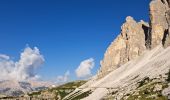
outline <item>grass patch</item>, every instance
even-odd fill
[[[37,92],[28,93],[28,96],[33,96],[42,94],[41,93],[41,91],[37,91]]]
[[[62,99],[67,95],[72,92],[78,87],[84,84],[85,83],[87,82],[85,81],[73,81],[75,82],[70,82],[56,87],[47,89],[45,90],[40,91],[36,92],[29,93],[28,96],[33,97],[36,99],[36,97],[38,97],[39,96],[40,98],[43,93],[47,94],[45,93],[50,94],[54,94],[54,99],[58,99],[58,96]]]
[[[163,82],[152,82],[154,83],[150,82],[148,83],[142,82],[142,84],[141,84],[139,89],[138,94],[134,95],[136,94],[133,94],[129,95],[128,99],[126,100],[137,100],[135,99],[140,100],[168,100],[168,98],[167,97],[162,95],[162,93],[161,93],[163,89],[167,87],[167,83]],[[154,89],[156,85],[161,85],[162,87],[163,88],[159,91],[154,91]]]

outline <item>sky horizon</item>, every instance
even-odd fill
[[[0,59],[0,68],[2,69],[4,66],[2,61],[9,63],[9,61],[13,61],[6,67],[15,67],[14,69],[10,69],[12,75],[19,75],[17,74],[13,74],[13,70],[15,69],[19,70],[24,77],[18,79],[23,79],[32,75],[33,74],[39,75],[42,80],[57,80],[62,81],[82,79],[95,74],[100,66],[100,60],[102,60],[105,52],[110,43],[113,41],[120,32],[121,26],[125,20],[126,16],[131,16],[137,21],[143,20],[145,21],[149,21],[149,8],[148,8],[150,0],[137,0],[116,1],[110,0],[72,0],[74,1],[66,0],[30,0],[26,1],[20,0],[7,0],[3,1],[0,1],[0,37],[1,35],[0,44],[0,58],[3,58],[3,60]],[[29,72],[33,70],[26,63],[33,59],[31,67],[34,69],[37,65],[40,65],[34,73]],[[18,68],[22,66],[27,70]],[[82,70],[86,70],[85,74]],[[20,57],[21,53],[24,56]],[[32,57],[28,56],[32,54]],[[24,76],[22,73],[24,70]],[[21,64],[24,62],[24,65]]]

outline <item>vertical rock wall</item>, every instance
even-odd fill
[[[108,48],[105,54],[104,53],[104,58],[101,62],[101,68],[99,71],[98,76],[101,77],[105,75],[129,61],[141,55],[146,49],[146,45],[145,40],[147,40],[145,35],[147,35],[149,25],[143,21],[142,21],[138,23],[131,17],[129,15],[126,19],[126,22],[122,25],[121,29],[121,33],[111,44]]]
[[[104,59],[101,62],[101,67],[98,73],[98,77],[100,78],[104,76],[110,72],[124,64],[129,61],[139,56],[147,49],[152,49],[156,47],[157,45],[161,45],[166,48],[166,47],[170,46],[170,0],[152,0],[149,6],[150,10],[150,25],[147,23],[146,23],[143,21],[137,23],[132,17],[128,17],[126,18],[126,22],[122,25],[121,29],[121,33],[111,44],[106,51],[104,55]]]
[[[162,45],[166,47],[169,43],[165,41],[168,39],[169,31],[169,13],[170,15],[169,10],[169,3],[168,5],[169,0],[152,0],[150,4],[150,18],[151,34],[151,47],[153,48],[160,44],[164,44]]]

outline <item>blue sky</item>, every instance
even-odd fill
[[[63,75],[69,69],[71,76],[71,80],[76,79],[75,73],[75,69],[79,66],[80,62],[84,60],[92,57],[95,61],[95,66],[92,72],[94,75],[99,67],[99,63],[103,56],[106,49],[113,40],[120,32],[120,27],[125,20],[126,16],[132,16],[138,21],[142,19],[148,21],[148,16],[149,12],[148,10],[149,0],[91,0],[1,0],[0,3],[0,54],[6,54],[12,57],[12,59],[17,60],[19,59],[20,54],[26,46],[27,44],[31,47],[37,46],[45,59],[45,62],[42,67],[38,70],[38,74],[40,74],[44,80],[48,80],[53,79],[59,75]]]

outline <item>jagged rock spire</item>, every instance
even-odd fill
[[[98,76],[101,77],[105,75],[113,70],[117,68],[123,64],[141,55],[146,49],[146,45],[145,41],[147,33],[145,33],[148,26],[148,24],[143,21],[138,23],[131,17],[129,15],[126,19],[126,22],[122,25],[121,29],[121,33],[111,44],[108,48],[104,56],[104,58],[101,62],[101,69],[99,71]],[[145,26],[145,31],[144,29]]]
[[[147,23],[143,21],[141,21],[137,23],[133,18],[129,16],[126,18],[126,22],[122,25],[121,29],[121,33],[111,44],[105,53],[104,58],[101,62],[101,67],[98,73],[99,78],[107,74],[113,70],[124,64],[129,61],[139,56],[147,49],[152,49],[159,45],[161,45],[166,48],[166,47],[170,46],[170,0],[152,0],[150,4],[150,24]]]

